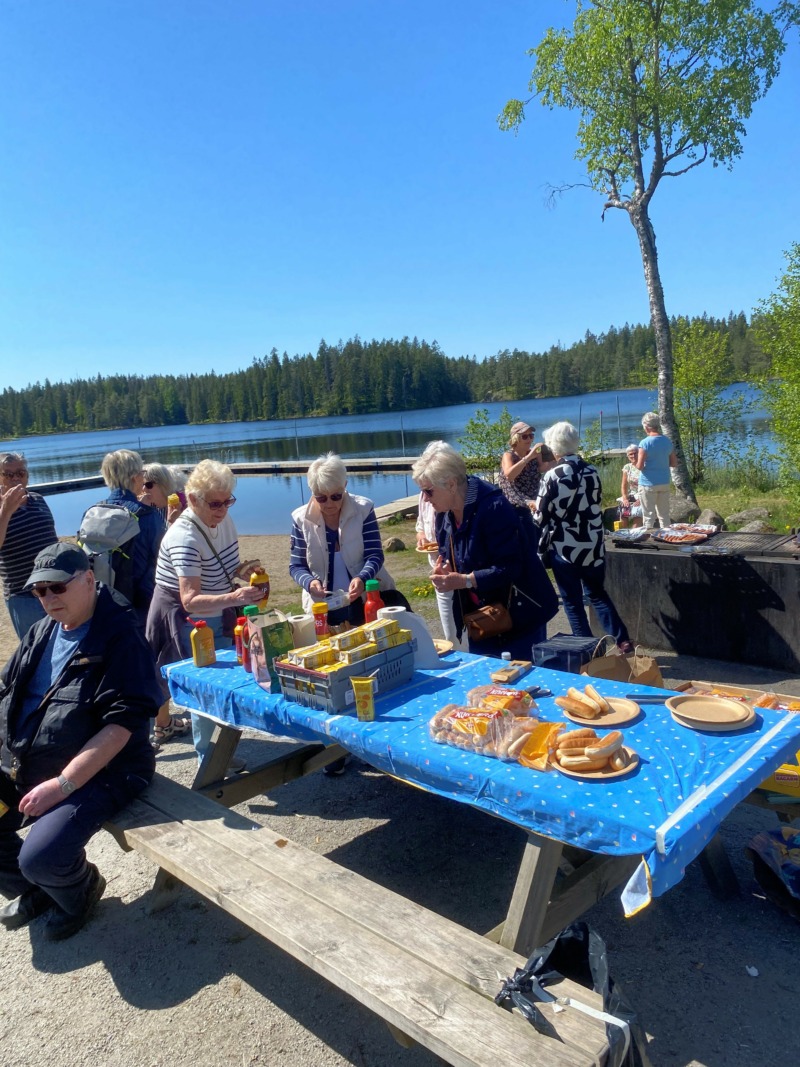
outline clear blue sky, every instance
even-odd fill
[[[574,154],[576,115],[533,107],[519,137],[499,131],[495,119],[508,97],[524,96],[531,64],[524,51],[538,42],[547,26],[571,17],[575,5],[554,0],[89,0],[0,0],[0,354],[4,387],[122,372],[227,372],[271,351],[315,352],[320,340],[414,336],[437,342],[447,354],[485,356],[513,346],[535,351],[650,317],[637,242],[626,214],[612,211],[602,223],[600,197],[577,189],[550,209],[545,202],[545,184],[582,179]],[[662,182],[652,209],[669,314],[747,312],[774,289],[800,216],[800,152],[797,128],[800,75],[795,34],[778,81],[750,120],[744,155],[731,172],[706,165],[683,178]]]

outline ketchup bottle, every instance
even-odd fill
[[[377,620],[378,611],[385,606],[380,594],[380,583],[376,580],[368,580],[365,585],[367,594],[364,608],[365,622],[371,622]]]

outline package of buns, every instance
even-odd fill
[[[429,722],[430,735],[435,742],[509,761],[517,759],[526,741],[539,724],[536,718],[525,714],[517,715],[510,712],[485,706],[468,706],[448,704],[437,712]]]
[[[495,684],[474,686],[467,694],[467,704],[471,707],[482,707],[504,712],[519,716],[529,715],[536,707],[534,700],[527,691],[514,689],[507,686]]]

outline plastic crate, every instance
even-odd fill
[[[377,671],[373,682],[378,694],[398,686],[411,679],[414,673],[414,661],[415,641],[393,648],[387,649],[356,663],[343,667],[333,675],[304,668],[276,659],[275,666],[282,692],[286,698],[302,705],[328,711],[332,713],[340,713],[356,705],[350,678],[370,675]]]

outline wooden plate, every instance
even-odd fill
[[[725,697],[697,695],[674,696],[665,700],[665,706],[683,720],[697,725],[724,724],[738,728],[749,715],[751,709],[742,702]]]
[[[453,642],[442,639],[433,639],[433,643],[436,651],[439,656],[443,656],[452,651],[454,647]]]
[[[630,773],[639,766],[639,755],[631,749],[623,746],[630,760],[628,766],[619,770],[614,770],[609,767],[600,770],[589,772],[582,772],[574,769],[562,767],[554,758],[553,764],[559,772],[569,777],[585,780],[603,780],[621,777]]]
[[[735,722],[711,723],[699,722],[685,718],[671,709],[672,718],[681,726],[699,731],[708,732],[732,732],[740,730],[750,726],[757,718],[756,712],[749,708],[749,712],[745,718]]]
[[[563,714],[572,721],[584,726],[605,728],[630,722],[639,716],[641,709],[637,703],[626,698],[612,697],[606,697],[607,701],[611,706],[612,710],[592,719],[576,716],[561,708]]]

